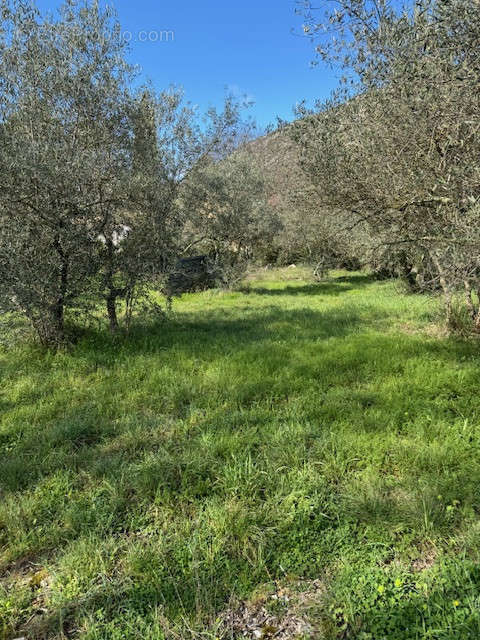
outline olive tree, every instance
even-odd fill
[[[118,330],[118,300],[126,301],[128,306],[163,277],[180,251],[185,217],[177,202],[180,185],[204,157],[225,155],[237,133],[238,105],[228,98],[223,111],[209,110],[203,124],[197,111],[185,102],[180,91],[173,89],[157,94],[148,88],[137,93],[132,90],[133,70],[125,61],[125,45],[114,13],[95,2],[79,5],[73,0],[67,0],[56,17],[40,14],[35,5],[19,0],[0,0],[1,15],[0,46],[0,280],[0,311],[20,311],[30,320],[43,344],[54,347],[65,340],[65,312],[70,310],[95,308],[101,298],[104,302],[112,331]]]
[[[184,98],[181,90],[173,88],[157,94],[150,89],[142,89],[131,105],[132,151],[130,174],[124,185],[128,184],[129,192],[122,206],[112,207],[106,228],[100,237],[102,244],[99,254],[101,295],[105,299],[111,330],[116,331],[119,326],[117,308],[119,301],[125,301],[129,318],[134,301],[145,300],[152,287],[166,292],[165,284],[179,257],[185,250],[185,225],[192,220],[191,211],[197,211],[196,200],[202,197],[199,193],[191,194],[189,212],[181,206],[180,195],[185,185],[209,157],[226,157],[239,134],[240,106],[227,96],[223,110],[210,109],[202,119],[197,112]]]
[[[202,162],[184,183],[181,198],[182,206],[187,213],[188,223],[186,227],[187,247],[202,248],[211,258],[215,265],[219,284],[230,286],[241,278],[249,260],[255,258],[256,254],[264,252],[264,245],[269,243],[278,227],[278,221],[267,201],[265,190],[265,183],[252,155],[248,150],[240,148],[232,154],[219,160],[215,160],[211,157],[205,157]]]
[[[57,18],[41,15],[34,5],[16,0],[1,0],[2,25],[0,33],[0,253],[1,309],[19,311],[28,316],[44,345],[55,346],[64,341],[64,311],[79,304],[94,275],[99,235],[105,232],[112,211],[125,201],[129,188],[131,133],[129,84],[132,72],[124,60],[119,27],[109,10],[101,10],[96,3],[79,7],[74,1],[66,1]]]
[[[351,232],[360,223],[369,225],[373,244],[389,249],[411,271],[423,271],[427,281],[431,270],[445,293],[447,317],[451,314],[453,292],[461,285],[465,289],[467,304],[476,318],[479,313],[473,302],[472,289],[478,289],[478,207],[480,176],[478,132],[479,122],[479,60],[475,53],[480,33],[480,16],[477,3],[472,0],[455,0],[445,3],[424,0],[403,8],[388,0],[341,0],[331,12],[327,5],[323,18],[306,2],[302,4],[305,17],[304,31],[316,41],[319,55],[340,64],[349,72],[348,80],[336,100],[300,121],[296,129],[296,138],[302,150],[304,166],[322,190],[329,205],[342,207],[352,215]]]
[[[325,206],[322,184],[315,180],[315,176],[306,171],[302,161],[305,152],[293,139],[299,123],[293,126],[289,125],[280,126],[276,131],[253,141],[248,147],[264,180],[266,195],[269,205],[279,220],[279,224],[274,236],[267,246],[264,256],[264,261],[285,264],[301,261],[315,266],[317,273],[324,272],[330,267],[358,268],[362,249],[361,244],[362,238],[361,234],[340,234],[340,228],[346,221],[344,213],[341,209]]]

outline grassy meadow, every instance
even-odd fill
[[[439,301],[434,297],[406,294],[398,282],[373,280],[365,273],[336,272],[323,283],[315,283],[304,269],[267,270],[250,277],[240,291],[188,294],[176,302],[170,319],[135,327],[128,337],[112,338],[104,331],[90,331],[69,351],[52,354],[24,342],[0,352],[0,639],[82,638],[88,640],[279,637],[281,629],[271,625],[244,637],[234,624],[226,625],[244,601],[255,612],[260,606],[281,622],[291,616],[307,621],[299,637],[387,640],[480,638],[480,486],[479,343],[445,336],[439,328]]]

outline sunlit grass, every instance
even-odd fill
[[[438,318],[437,299],[405,294],[399,282],[375,282],[364,274],[338,273],[323,283],[312,282],[305,270],[289,269],[250,277],[241,291],[190,294],[175,303],[171,320],[134,327],[129,336],[115,340],[102,331],[88,333],[71,351],[51,355],[25,343],[0,354],[1,391],[0,400],[0,636],[160,639],[176,628],[179,637],[213,628],[216,615],[228,606],[230,598],[249,598],[261,585],[302,576],[325,580],[326,599],[315,613],[325,637],[373,638],[476,638],[480,635],[478,551],[480,547],[480,423],[477,398],[480,379],[478,343],[446,338],[431,330]]]

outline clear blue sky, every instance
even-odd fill
[[[313,57],[313,46],[308,40],[291,34],[291,29],[301,30],[301,17],[295,15],[295,0],[117,0],[108,3],[115,5],[123,30],[131,34],[131,61],[141,66],[143,76],[150,79],[156,88],[161,89],[173,84],[184,86],[187,98],[203,110],[212,104],[220,105],[227,89],[236,94],[246,94],[256,103],[250,111],[262,127],[275,120],[276,116],[292,120],[292,106],[304,97],[311,105],[315,99],[327,97],[336,83],[335,75],[325,67],[310,68],[310,63]],[[36,0],[41,9],[54,9],[61,4],[61,0]],[[158,32],[172,30],[174,36],[160,36]],[[161,37],[163,42],[148,42]]]

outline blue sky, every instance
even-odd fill
[[[313,46],[308,40],[291,34],[291,29],[301,30],[301,17],[295,15],[295,0],[180,0],[115,0],[113,4],[117,10],[122,27],[131,37],[131,60],[141,66],[143,76],[150,79],[156,88],[161,89],[173,84],[184,86],[186,98],[204,110],[210,105],[220,105],[227,90],[239,95],[247,94],[255,103],[250,112],[262,127],[275,120],[276,116],[291,120],[294,103],[305,98],[311,105],[315,99],[327,97],[336,83],[335,75],[326,67],[311,68],[310,63],[313,57]],[[61,4],[61,0],[36,0],[41,9],[54,9]],[[159,33],[167,30],[173,31],[173,36]]]

